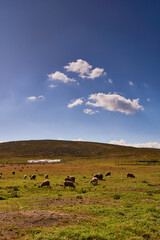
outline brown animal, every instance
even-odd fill
[[[36,175],[31,175],[30,180],[35,180],[36,179]]]
[[[0,175],[2,175],[2,172],[0,172]]]
[[[127,173],[127,178],[130,177],[131,178],[135,178],[134,174],[130,173]]]
[[[107,176],[111,176],[111,172],[108,172],[104,175]]]
[[[93,176],[99,179],[97,180],[102,180],[103,178],[103,174],[99,173],[98,173]]]
[[[94,177],[93,177],[90,182],[90,184],[97,185],[98,183],[98,178]]]
[[[67,186],[75,188],[75,186],[73,182],[71,181],[65,181],[64,184],[64,188]]]
[[[45,179],[49,179],[47,178],[49,177],[47,173],[45,176]]]
[[[50,181],[46,180],[42,182],[41,187],[48,186],[50,187]]]
[[[27,179],[27,175],[24,175],[24,179]]]

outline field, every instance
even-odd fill
[[[56,239],[99,240],[121,240],[130,239],[134,240],[147,239],[156,240],[160,239],[160,165],[146,166],[141,166],[137,165],[133,166],[119,166],[115,165],[114,161],[109,161],[104,158],[100,159],[84,159],[65,161],[61,163],[51,164],[0,164],[0,172],[2,172],[2,177],[0,180],[0,239],[47,240]],[[106,177],[95,186],[90,185],[89,182],[95,173],[100,172],[104,175],[107,171],[111,171],[111,177]],[[68,175],[76,176],[76,189],[64,188],[58,185],[63,184],[64,178]],[[51,188],[46,187],[42,188],[39,187],[45,177],[45,174],[49,174],[49,180],[51,184]],[[136,177],[127,179],[126,174],[129,172],[133,173]],[[30,180],[29,175],[36,174],[36,180]],[[29,176],[24,181],[24,175]],[[15,170],[15,175],[11,174]]]

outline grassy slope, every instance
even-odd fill
[[[159,160],[160,156],[160,150],[156,149],[150,149],[127,147],[115,145],[99,143],[91,142],[64,141],[56,140],[32,140],[28,141],[18,141],[2,143],[0,145],[0,162],[24,162],[28,159],[41,159],[45,158],[52,159],[58,158],[65,159],[85,158],[83,159],[91,158],[89,159],[99,158],[112,159],[117,160],[115,159],[130,160],[137,160],[141,159],[146,160]]]

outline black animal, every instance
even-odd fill
[[[130,177],[131,178],[135,178],[134,174],[130,173],[127,173],[127,178]]]
[[[15,175],[15,171],[13,171],[12,174]]]
[[[107,176],[111,176],[111,172],[108,172],[104,175]]]
[[[65,179],[65,181],[72,181],[73,182],[70,176],[67,176]]]
[[[98,173],[93,176],[99,179],[97,180],[103,180],[103,174],[99,173]]]
[[[65,181],[70,181],[75,182],[75,177],[71,176],[72,177],[68,176],[65,178]]]
[[[71,181],[65,181],[64,184],[64,188],[67,186],[75,188],[75,186],[73,182]]]
[[[35,180],[36,179],[36,175],[31,175],[30,180]]]
[[[73,182],[75,182],[75,178],[76,177],[72,176],[70,177]]]

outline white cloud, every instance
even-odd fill
[[[78,139],[74,139],[71,141],[85,141],[81,138],[76,138]]]
[[[132,144],[128,144],[124,141],[126,140],[121,139],[120,141],[114,140],[113,140],[108,143],[118,145],[128,146],[140,148],[160,148],[160,143],[156,142],[141,143]]]
[[[116,140],[112,140],[108,143],[110,144],[121,145],[127,146],[126,142],[124,142],[126,141],[122,139],[118,141]]]
[[[113,83],[112,79],[108,79],[108,81],[111,85],[112,81]]]
[[[82,111],[86,114],[88,114],[92,115],[99,112],[100,111],[94,111],[91,109],[85,109]]]
[[[67,107],[71,108],[78,105],[81,105],[83,102],[82,98],[79,98],[75,100],[72,100],[70,104],[67,105]]]
[[[104,73],[104,69],[102,68],[97,68],[97,67],[91,71],[87,78],[94,79],[103,75]]]
[[[90,73],[90,71],[92,68],[92,66],[87,63],[88,62],[81,60],[83,59],[79,59],[75,62],[70,62],[67,67],[66,65],[64,68],[68,71],[75,72],[79,74],[81,78],[82,77],[83,78]]]
[[[94,69],[92,69],[92,65],[89,64],[85,61],[81,59],[79,59],[75,62],[70,62],[67,67],[66,65],[64,68],[68,71],[73,72],[74,72],[78,73],[81,78],[88,78],[93,79],[101,76],[107,74],[105,73],[103,68],[99,68],[97,67]]]
[[[26,98],[28,99],[26,100],[30,101],[34,101],[38,98],[35,96],[31,96]]]
[[[57,87],[57,86],[53,84],[49,84],[49,86],[48,84],[49,88],[53,88]]]
[[[72,78],[68,78],[67,75],[64,74],[59,71],[57,71],[54,73],[48,74],[48,77],[50,81],[55,81],[55,80],[65,83],[72,82],[76,82],[76,80]]]
[[[35,97],[37,96],[33,96],[27,97],[27,99],[29,102],[33,102],[39,99],[44,100],[46,98],[42,95],[38,95],[40,96]]]
[[[147,98],[147,101],[150,102],[150,98]]]
[[[98,93],[94,94],[91,94],[88,99],[89,101],[85,104],[88,105],[96,107],[101,107],[109,111],[117,111],[123,113],[127,115],[129,114],[133,114],[137,111],[140,110],[144,110],[143,106],[139,105],[139,98],[131,100],[129,99],[127,99],[115,93],[116,94],[111,94]]]
[[[60,137],[58,138],[56,139],[58,140],[64,140],[64,139]]]
[[[131,86],[133,86],[135,84],[131,81],[130,81],[127,83]]]

